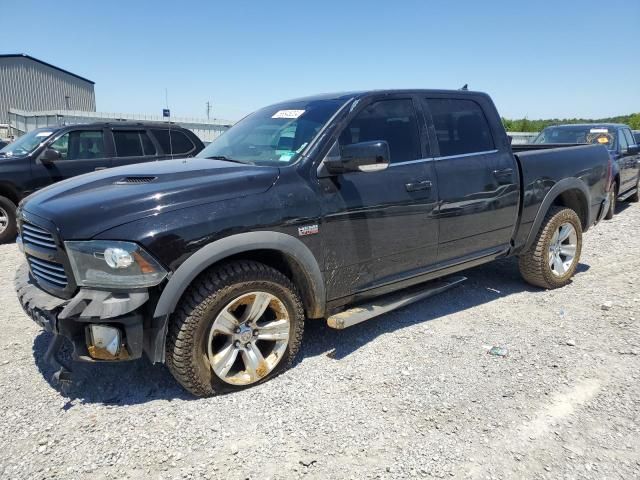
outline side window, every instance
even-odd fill
[[[50,147],[58,151],[61,155],[61,160],[95,159],[104,158],[104,140],[102,131],[72,131],[64,135],[55,141]]]
[[[151,131],[160,145],[165,155],[166,154],[184,154],[191,151],[196,147],[193,143],[183,132],[175,130],[171,130],[171,137],[169,137],[169,129],[153,129]]]
[[[628,145],[635,145],[636,143],[634,138],[630,130],[628,129],[624,129],[623,131]]]
[[[369,141],[376,141],[385,140],[389,145],[391,163],[396,163],[420,159],[421,155],[420,140],[417,119],[412,100],[408,99],[400,99],[396,100],[385,100],[374,103],[364,108],[350,123],[341,134],[339,138],[340,146]]]
[[[142,142],[144,154],[146,156],[156,155],[156,149],[147,132],[140,132],[140,135]]]
[[[433,119],[441,156],[451,156],[488,151],[494,149],[494,144],[489,125],[481,108],[477,103],[471,100],[457,99],[425,99]]]
[[[195,146],[191,141],[184,133],[179,131],[171,130],[172,154],[184,154],[189,152],[193,150]]]
[[[61,157],[59,158],[62,160],[66,160],[68,157],[69,133],[66,133],[50,145],[49,148],[53,149],[59,152]]]
[[[117,158],[118,157],[144,156],[140,132],[138,131],[120,130],[122,131],[114,130],[113,133]]]
[[[626,153],[628,149],[628,143],[622,130],[621,130],[617,136],[618,137],[619,147],[619,151],[622,153]]]

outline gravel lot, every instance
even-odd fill
[[[447,478],[640,478],[640,205],[621,204],[619,215],[587,233],[579,272],[570,286],[556,291],[539,291],[522,283],[514,260],[502,261],[468,271],[469,280],[459,288],[340,333],[319,322],[308,324],[298,365],[275,380],[239,393],[199,401],[179,389],[164,366],[141,362],[76,369],[74,385],[64,395],[49,381],[53,370],[41,361],[50,337],[23,315],[12,288],[13,273],[22,259],[15,245],[0,246],[0,392],[0,478],[142,478]],[[488,355],[491,346],[507,347],[506,357]]]

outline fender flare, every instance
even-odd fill
[[[315,258],[309,248],[296,238],[286,234],[270,231],[258,231],[232,235],[210,243],[194,253],[175,271],[164,288],[155,308],[154,319],[162,318],[165,322],[175,309],[184,292],[198,275],[214,264],[231,256],[254,250],[272,250],[280,252],[294,261],[301,269],[306,281],[305,287],[309,289],[307,300],[309,312],[313,317],[323,316],[326,302],[326,293],[323,275]]]
[[[589,228],[589,224],[591,217],[591,196],[589,191],[584,182],[577,178],[573,177],[563,179],[558,182],[548,191],[539,208],[522,251],[528,250],[534,242],[543,221],[552,205],[559,196],[563,193],[572,190],[579,190],[582,194],[586,203],[585,208],[586,219],[583,231],[585,231]]]

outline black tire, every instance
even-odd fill
[[[238,390],[264,382],[278,375],[291,366],[301,344],[304,326],[304,310],[300,297],[291,281],[279,271],[260,263],[252,261],[237,261],[219,266],[204,273],[197,278],[184,295],[169,323],[166,353],[166,362],[171,373],[184,388],[196,396],[205,397],[221,393]],[[232,385],[221,379],[214,371],[207,357],[207,345],[214,320],[225,307],[239,297],[255,291],[263,291],[276,297],[286,308],[290,324],[288,343],[280,360],[270,372],[250,385]]]
[[[610,220],[614,217],[617,198],[617,194],[618,190],[617,184],[612,185],[612,189],[609,193],[610,197],[610,204],[609,209],[603,219]]]
[[[12,201],[5,197],[0,196],[0,217],[7,219],[7,225],[0,225],[0,244],[14,241],[16,237],[17,233],[16,210],[16,206]]]
[[[519,256],[519,267],[521,274],[525,281],[535,286],[548,289],[558,288],[567,285],[574,274],[579,263],[582,245],[582,225],[576,212],[568,208],[558,207],[552,207],[546,216],[530,249]],[[550,257],[549,252],[554,233],[565,223],[570,223],[575,230],[577,238],[574,261],[563,275],[555,275],[549,264]]]

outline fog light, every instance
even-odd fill
[[[125,351],[121,351],[121,336],[119,328],[103,325],[90,325],[89,332],[90,339],[88,347],[88,351],[92,358],[104,360],[111,360],[123,358]]]

